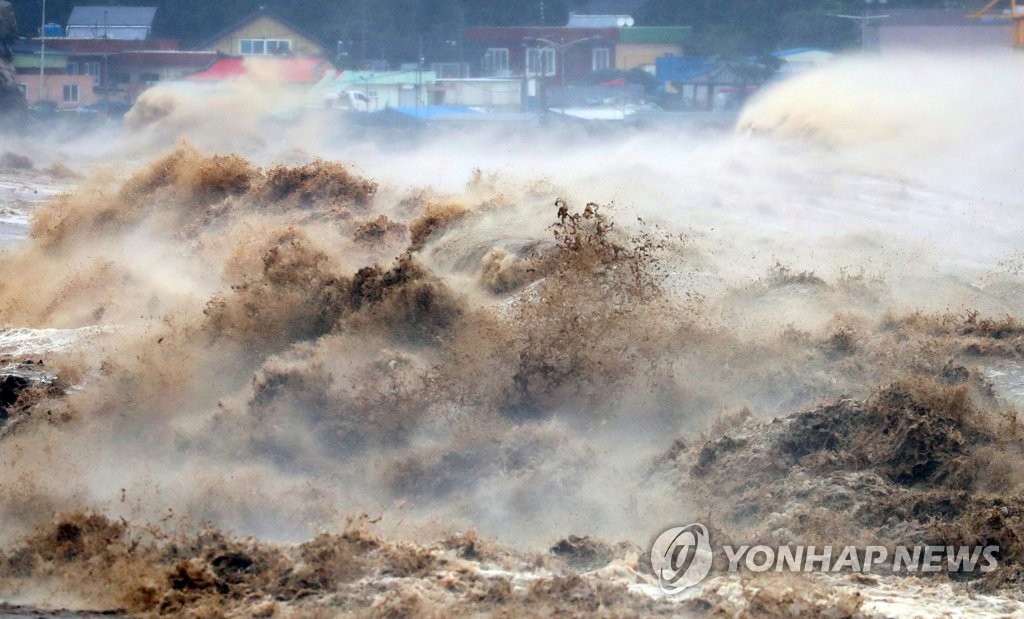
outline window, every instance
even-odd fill
[[[78,84],[63,84],[63,101],[66,103],[77,103],[79,100],[79,95]]]
[[[281,55],[288,54],[290,51],[290,41],[284,40],[267,40],[266,45],[266,54]]]
[[[157,73],[139,73],[139,82],[149,84],[157,82],[160,80],[160,75]]]
[[[439,79],[455,79],[468,76],[468,69],[461,63],[450,62],[448,63],[432,63],[430,70],[436,74]]]
[[[509,52],[508,48],[489,48],[482,59],[481,68],[485,74],[492,75],[507,74],[509,67]]]
[[[290,53],[291,49],[291,41],[279,39],[240,39],[240,55],[282,55]]]
[[[532,76],[551,76],[556,74],[556,69],[555,50],[550,48],[528,48],[526,59],[526,74]]]
[[[601,71],[610,68],[611,64],[610,49],[606,48],[594,48],[592,51],[592,71]]]
[[[66,70],[68,75],[75,75],[79,74],[79,67],[78,62],[68,61]]]
[[[84,62],[85,70],[85,74],[92,76],[94,81],[94,85],[99,86],[101,81],[100,76],[100,64],[97,60],[93,62]]]

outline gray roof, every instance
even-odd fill
[[[918,26],[929,27],[952,26],[1006,26],[1008,20],[991,18],[973,19],[967,17],[967,11],[963,10],[931,9],[907,9],[903,10],[881,11],[890,17],[876,21],[875,25],[882,27],[899,26]]]
[[[68,27],[102,27],[106,26],[115,27],[133,26],[138,27],[151,27],[157,8],[153,7],[84,6],[75,6],[68,21]]]
[[[590,0],[578,8],[573,11],[578,14],[597,15],[610,15],[633,14],[648,3],[648,0]]]
[[[569,28],[619,28],[628,26],[632,24],[632,18],[628,15],[599,15],[589,14],[585,15],[577,14],[570,14],[567,26]]]

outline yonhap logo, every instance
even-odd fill
[[[804,573],[871,573],[874,568],[896,574],[906,573],[923,575],[942,572],[968,574],[976,572],[987,573],[998,568],[1000,547],[996,545],[978,546],[946,546],[934,545],[914,546],[896,545],[888,547],[883,545],[855,546],[795,544],[771,547],[764,545],[720,545],[729,566],[722,562],[721,567],[729,573],[747,571],[752,573],[775,572]],[[708,576],[712,566],[713,552],[708,533],[704,525],[696,523],[681,527],[676,527],[662,532],[652,544],[650,558],[654,574],[658,577],[660,588],[667,594],[676,594],[701,582]]]
[[[701,582],[709,574],[712,564],[712,552],[707,529],[701,524],[694,523],[683,527],[672,528],[662,533],[654,542],[651,549],[651,562],[654,572],[658,576],[661,589],[668,594],[678,593]]]

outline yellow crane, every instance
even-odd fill
[[[979,10],[967,16],[976,19],[1011,19],[1011,27],[1013,46],[1019,49],[1024,48],[1024,0],[991,0]],[[1002,5],[1009,5],[1008,9]]]

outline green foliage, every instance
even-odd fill
[[[651,0],[640,14],[641,23],[674,23],[690,25],[695,28],[695,37],[689,53],[735,58],[760,54],[790,47],[818,47],[836,49],[859,44],[860,33],[857,24],[851,20],[834,17],[838,14],[862,15],[867,10],[880,11],[877,1],[869,5],[863,0],[686,0]],[[927,8],[963,8],[970,0],[889,0],[884,9]]]
[[[0,1],[0,44],[5,44],[11,42],[17,35],[17,28],[14,10],[11,4],[5,0]]]
[[[199,43],[264,5],[323,41],[333,51],[340,41],[350,62],[373,58],[406,63],[422,56],[428,61],[451,61],[459,59],[463,28],[476,25],[563,25],[570,10],[578,8],[584,0],[382,0],[47,0],[47,22],[65,24],[75,4],[104,5],[154,5],[159,7],[154,29],[158,37],[179,39],[186,45]],[[696,32],[689,52],[728,57],[762,54],[782,47],[811,46],[835,48],[858,44],[859,31],[853,22],[833,17],[837,12],[859,14],[865,10],[864,0],[652,0],[636,15],[639,25],[692,25]],[[14,5],[22,35],[37,36],[43,0],[18,0]],[[959,3],[949,0],[888,0],[887,8],[938,7]]]

